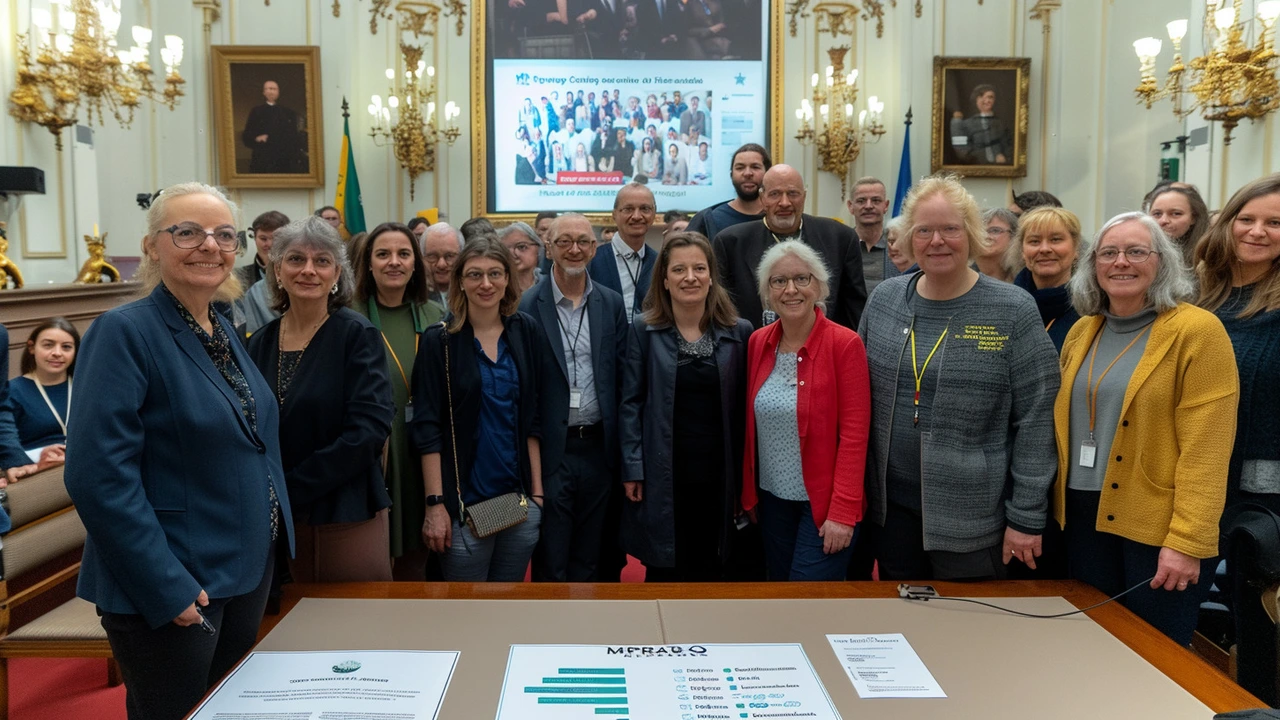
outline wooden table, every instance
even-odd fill
[[[302,598],[548,600],[806,599],[872,599],[897,597],[896,584],[887,582],[658,584],[652,583],[586,584],[500,583],[385,583],[292,584],[285,587],[281,616],[268,616],[264,621],[261,634],[268,632]],[[1263,703],[1231,681],[1217,669],[1185,647],[1180,647],[1115,601],[1086,613],[1091,619],[1215,712],[1264,707]],[[1107,597],[1088,585],[1074,581],[1005,581],[969,584],[933,583],[943,596],[988,597],[1062,597],[1079,609],[1103,601]]]

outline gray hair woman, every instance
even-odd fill
[[[1187,303],[1194,289],[1180,249],[1146,214],[1131,212],[1111,218],[1088,247],[1070,283],[1073,303],[1082,316],[1067,336],[1061,352],[1062,382],[1054,409],[1059,471],[1052,499],[1055,516],[1066,532],[1070,574],[1110,595],[1141,585],[1121,601],[1130,609],[1180,644],[1189,645],[1209,582],[1188,593],[1188,589],[1212,571],[1218,549],[1218,524],[1225,500],[1230,448],[1235,435],[1238,380],[1231,340],[1216,315]]]
[[[391,504],[381,466],[383,445],[389,436],[395,409],[381,333],[368,319],[346,307],[353,293],[353,276],[342,240],[327,222],[311,216],[277,230],[271,250],[267,277],[274,307],[283,314],[253,335],[247,349],[279,400],[282,461],[298,537],[296,556],[289,569],[298,582],[322,582],[391,580],[387,509]]]
[[[292,527],[277,434],[279,416],[269,386],[234,335],[232,324],[210,307],[214,299],[239,287],[232,270],[240,245],[235,226],[237,209],[220,190],[194,181],[166,188],[149,208],[140,274],[150,295],[99,316],[85,336],[76,363],[76,378],[95,391],[77,395],[70,411],[65,484],[87,532],[77,594],[95,605],[126,684],[129,717],[184,717],[207,689],[252,646],[265,607],[277,544],[290,544]],[[215,633],[207,636],[194,627],[208,621]]]
[[[977,271],[990,277],[1007,282],[1011,281],[1014,273],[1005,256],[1011,240],[1017,232],[1019,218],[1006,208],[1000,207],[991,207],[982,212],[982,221],[986,231],[986,248],[974,258]]]
[[[543,261],[545,251],[542,242],[534,228],[523,222],[517,220],[498,231],[498,236],[503,245],[511,252],[514,270],[512,280],[521,294],[540,280],[542,275],[541,265]]]
[[[870,417],[870,395],[866,355],[858,334],[825,318],[824,309],[829,290],[829,272],[816,251],[797,240],[778,243],[763,256],[757,272],[759,292],[765,307],[776,313],[779,320],[752,333],[748,345],[747,402],[742,507],[749,513],[757,513],[763,531],[767,577],[775,581],[844,580],[856,529],[863,516],[863,485]]]

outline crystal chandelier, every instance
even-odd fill
[[[386,77],[392,84],[385,106],[379,95],[373,95],[367,110],[374,119],[369,134],[377,146],[391,145],[397,161],[409,173],[411,199],[414,195],[416,177],[422,173],[435,170],[436,146],[443,140],[452,146],[461,133],[456,121],[462,110],[452,101],[446,102],[443,111],[443,127],[437,127],[436,104],[435,67],[426,65],[422,48],[402,43],[401,50],[407,69],[400,84],[396,84],[397,75],[393,69],[386,69]]]
[[[841,179],[843,196],[849,167],[859,157],[864,141],[876,142],[886,131],[882,122],[883,104],[875,95],[868,98],[867,108],[859,111],[856,124],[853,117],[858,94],[857,85],[858,69],[844,70],[844,59],[850,48],[843,46],[828,49],[831,64],[825,68],[825,81],[815,72],[811,79],[811,98],[802,98],[800,107],[794,113],[802,125],[795,138],[805,145],[815,144],[820,162],[819,169],[838,175]]]
[[[75,124],[82,109],[87,123],[103,124],[108,111],[123,126],[128,128],[143,97],[174,108],[183,93],[179,70],[183,57],[183,40],[175,35],[166,35],[159,53],[166,69],[163,91],[155,87],[149,62],[152,30],[135,25],[130,32],[135,45],[127,50],[118,47],[117,36],[121,21],[120,0],[72,0],[52,6],[57,13],[39,7],[31,10],[32,31],[19,39],[17,80],[10,94],[10,114],[17,119],[46,127],[53,135],[60,151],[62,129]]]
[[[1245,41],[1249,20],[1242,12],[1242,0],[1226,4],[1221,0],[1206,0],[1204,30],[1207,52],[1184,65],[1180,46],[1188,31],[1188,21],[1184,19],[1172,21],[1166,27],[1174,49],[1174,58],[1163,87],[1158,84],[1155,74],[1155,60],[1162,48],[1162,41],[1151,36],[1133,42],[1140,64],[1140,83],[1134,92],[1149,110],[1155,101],[1170,97],[1176,117],[1181,118],[1200,110],[1204,120],[1221,122],[1224,129],[1224,144],[1229,144],[1232,131],[1242,119],[1258,120],[1280,107],[1280,84],[1276,81],[1277,57],[1274,46],[1274,26],[1280,14],[1280,0],[1267,0],[1256,4],[1257,35],[1251,48]]]

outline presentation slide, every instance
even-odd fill
[[[608,212],[619,187],[635,180],[651,187],[661,209],[696,210],[734,196],[728,169],[732,151],[748,142],[767,145],[769,100],[766,8],[759,2],[722,3],[717,0],[581,0],[569,3],[568,17],[561,21],[552,2],[537,11],[516,12],[507,2],[491,2],[487,20],[488,164],[487,210],[492,213],[530,213],[544,210]]]

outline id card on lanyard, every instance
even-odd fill
[[[398,370],[407,390],[410,394],[404,410],[406,423],[411,422],[413,415],[413,409],[412,388],[403,365],[400,359],[382,329],[380,317],[375,299],[371,297],[368,301],[368,312],[370,321],[378,328],[383,340],[389,356]],[[422,332],[424,332],[418,308],[410,306],[414,329],[414,352],[416,357]]]

